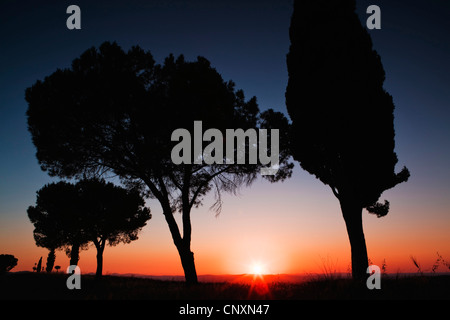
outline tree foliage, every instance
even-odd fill
[[[291,45],[288,57],[289,82],[286,93],[287,108],[293,123],[293,144],[294,156],[304,169],[332,188],[336,195],[348,193],[364,208],[373,208],[383,192],[406,180],[410,176],[406,168],[395,174],[395,166],[398,161],[394,148],[394,105],[392,97],[383,87],[385,74],[380,57],[372,47],[372,41],[367,31],[361,24],[355,12],[355,2],[351,0],[337,2],[333,1],[295,1],[295,10],[290,29]]]
[[[35,227],[33,234],[37,246],[50,249],[64,248],[71,259],[71,264],[77,264],[78,258],[78,253],[80,249],[87,249],[88,239],[83,232],[83,223],[80,218],[79,201],[79,195],[75,185],[61,181],[62,182],[48,184],[37,191],[36,206],[29,206],[27,211],[30,221]]]
[[[156,64],[151,54],[136,46],[125,52],[115,43],[104,42],[99,48],[91,48],[73,61],[71,68],[57,71],[26,90],[28,124],[37,152],[37,157],[42,169],[61,177],[77,177],[99,175],[112,172],[120,177],[128,185],[137,186],[159,201],[174,242],[179,252],[188,282],[197,283],[193,254],[190,249],[191,231],[190,213],[192,208],[200,205],[205,195],[211,191],[215,192],[217,202],[213,207],[219,210],[221,206],[221,192],[235,192],[240,186],[251,184],[256,178],[262,165],[220,164],[173,164],[171,157],[171,151],[175,144],[171,139],[172,132],[179,128],[186,128],[194,137],[193,126],[195,120],[202,120],[204,130],[215,128],[223,132],[229,128],[257,128],[263,121],[255,97],[246,100],[242,90],[235,90],[235,84],[231,81],[225,82],[207,59],[199,56],[195,62],[187,62],[182,55],[177,58],[170,54],[162,65]],[[280,149],[280,168],[276,177],[265,176],[272,182],[290,177],[292,166],[288,161],[288,152]],[[173,216],[174,211],[182,212],[182,227],[178,225]],[[266,114],[266,120],[274,119],[273,115]]]
[[[8,254],[1,254],[0,257],[0,275],[10,271],[11,270],[17,265],[18,260],[14,255]]]

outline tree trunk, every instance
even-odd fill
[[[103,255],[105,244],[106,243],[103,241],[98,242],[94,242],[95,245],[97,249],[97,253],[96,257],[97,261],[96,278],[98,279],[102,277],[103,261]]]
[[[177,223],[173,215],[173,211],[170,205],[169,198],[162,179],[159,182],[161,190],[160,191],[150,179],[143,179],[151,191],[157,198],[161,205],[165,219],[168,225],[174,243],[178,251],[181,260],[187,286],[198,284],[198,280],[195,265],[193,252],[191,252],[190,248],[192,228],[191,229],[190,212],[191,207],[189,204],[189,194],[188,183],[189,177],[185,175],[182,194],[183,202],[182,223],[183,221],[183,237],[182,237]]]
[[[196,271],[194,259],[194,254],[190,249],[190,244],[186,245],[182,244],[182,245],[177,247],[181,260],[183,269],[184,271],[186,283],[187,286],[198,284],[197,272]]]
[[[188,286],[198,284],[198,280],[195,266],[194,257],[194,253],[190,250],[191,234],[192,230],[191,229],[189,212],[184,210],[183,215],[183,223],[184,237],[182,238],[177,224],[174,218],[169,206],[166,206],[164,212],[163,212],[167,222],[175,245],[178,251],[181,261],[185,276],[186,284]]]
[[[353,201],[351,200],[341,200],[340,202],[342,211],[346,226],[351,248],[352,274],[353,279],[357,280],[361,280],[367,277],[366,273],[368,266],[368,258],[366,244],[363,231],[362,216],[362,207]]]
[[[182,250],[179,249],[180,256],[185,274],[185,277],[187,286],[198,284],[198,280],[195,266],[194,257],[194,253],[190,250],[191,242],[192,229],[190,215],[191,211],[191,207],[189,203],[189,187],[188,189],[189,184],[190,174],[185,172],[183,188],[182,196],[183,206],[182,218],[183,224],[183,239],[181,248]]]

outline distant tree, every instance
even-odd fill
[[[59,268],[60,270],[61,266],[57,265],[53,268],[55,268],[56,272],[59,272]]]
[[[103,253],[107,242],[111,247],[121,243],[128,243],[138,239],[138,234],[151,217],[150,210],[145,206],[145,202],[143,198],[137,190],[128,190],[102,180],[92,179],[94,180],[82,180],[76,184],[80,197],[80,201],[85,237],[94,243],[97,250],[97,264],[96,277],[102,276],[103,262]]]
[[[387,215],[390,202],[378,203],[379,198],[384,191],[406,181],[410,174],[405,166],[399,173],[395,173],[395,166],[398,161],[394,148],[394,104],[391,95],[383,89],[385,74],[380,57],[372,48],[371,38],[367,31],[361,24],[355,11],[355,0],[336,1],[332,0],[306,0],[294,2],[294,10],[289,31],[291,44],[287,59],[289,78],[286,93],[287,109],[292,121],[292,139],[291,144],[294,158],[300,163],[301,167],[330,187],[340,203],[351,246],[352,272],[354,278],[365,277],[368,265],[367,252],[362,223],[362,208],[380,217]]]
[[[55,252],[55,248],[51,248],[53,249],[50,249],[47,259],[46,266],[46,272],[50,273],[53,269],[53,268],[55,261],[56,257]]]
[[[17,264],[18,260],[14,255],[8,254],[1,254],[0,257],[0,275],[4,274],[4,273],[8,272],[14,268]]]
[[[241,185],[250,185],[260,172],[261,165],[187,163],[176,165],[171,158],[172,148],[178,143],[171,140],[173,130],[185,128],[193,135],[193,122],[201,119],[204,130],[215,128],[223,132],[227,129],[240,128],[244,130],[270,124],[262,118],[255,97],[247,101],[242,90],[235,91],[233,81],[225,82],[207,59],[200,57],[194,62],[186,62],[182,55],[175,60],[173,54],[166,58],[163,65],[156,65],[150,52],[144,52],[140,47],[133,47],[126,53],[117,44],[105,42],[98,49],[91,48],[74,60],[70,69],[58,70],[26,90],[28,124],[41,168],[51,175],[69,178],[99,175],[112,171],[128,184],[139,186],[159,202],[181,260],[187,284],[194,284],[198,281],[191,244],[191,209],[200,205],[205,195],[214,189],[217,201],[214,208],[220,210],[222,192],[235,192]],[[280,150],[279,170],[276,176],[263,176],[272,182],[282,180],[290,175],[292,164],[288,163],[288,152]],[[173,216],[177,210],[182,214],[181,229]],[[269,116],[265,119],[270,121],[274,116]]]
[[[78,193],[75,185],[64,182],[46,184],[44,187],[37,191],[36,206],[30,206],[27,211],[29,219],[35,228],[33,232],[34,238],[37,246],[49,249],[65,248],[67,254],[70,258],[70,265],[77,265],[79,258],[79,250],[87,248],[88,240],[82,232],[83,227],[79,218],[80,215]]]
[[[36,272],[39,273],[41,272],[42,264],[42,258],[41,256],[37,264],[36,268]]]
[[[137,189],[128,190],[102,180],[94,179],[88,180],[84,179],[75,184],[64,182],[48,184],[38,191],[37,207],[29,207],[28,212],[31,221],[35,226],[34,234],[37,245],[53,249],[53,255],[52,268],[54,261],[54,249],[66,246],[66,252],[70,252],[71,258],[70,265],[76,265],[78,261],[78,250],[92,241],[97,249],[97,269],[96,274],[99,278],[102,274],[103,262],[103,254],[106,243],[112,246],[122,243],[130,243],[138,238],[138,233],[151,217],[150,210],[145,207],[145,202]],[[46,271],[51,268],[48,263]]]

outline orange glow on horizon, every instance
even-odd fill
[[[191,216],[193,229],[191,245],[198,275],[249,274],[279,275],[284,274],[320,274],[325,272],[348,273],[350,269],[350,247],[342,215],[337,201],[325,186],[316,183],[305,189],[298,188],[293,178],[276,188],[263,184],[246,189],[240,196],[223,195],[224,207],[218,218],[208,209],[209,203],[193,211]],[[387,273],[417,272],[410,256],[416,257],[425,273],[430,271],[439,254],[446,260],[450,262],[450,218],[447,213],[447,206],[436,204],[433,208],[433,215],[441,219],[425,219],[422,212],[431,212],[426,201],[423,207],[410,205],[401,194],[382,195],[393,202],[391,212],[383,219],[364,213],[364,228],[369,258],[373,264],[380,266],[385,262]],[[159,203],[150,203],[153,217],[139,234],[139,239],[128,244],[120,244],[114,247],[106,246],[103,258],[103,274],[137,274],[163,276],[184,276],[179,256],[163,216],[159,211]],[[12,254],[20,261],[12,271],[31,271],[42,255],[44,268],[48,253],[47,249],[36,247],[33,237],[33,227],[24,213],[17,213],[17,221],[2,221],[8,226],[0,235],[0,253]],[[80,253],[79,265],[82,273],[92,273],[96,271],[96,249],[91,245],[88,250]],[[70,260],[63,251],[57,251],[55,265],[61,265],[61,272],[65,272]],[[181,215],[176,213],[175,218],[181,227]],[[450,271],[440,266],[438,272]],[[273,193],[282,187],[284,192]],[[300,179],[309,179],[303,175]]]

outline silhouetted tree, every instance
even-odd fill
[[[14,255],[8,254],[1,254],[0,257],[0,275],[4,274],[4,273],[8,272],[14,268],[17,264],[18,260]]]
[[[71,245],[70,250],[65,250],[71,254],[70,265],[76,265],[78,261],[78,251],[82,246],[86,247],[91,240],[97,249],[97,277],[102,276],[103,260],[103,254],[106,243],[113,246],[119,243],[130,243],[138,238],[138,233],[151,217],[149,209],[145,207],[145,202],[137,189],[128,190],[102,180],[94,179],[90,180],[82,180],[75,184],[64,182],[48,184],[38,191],[37,207],[29,207],[28,212],[30,219],[35,226],[34,233],[37,245],[49,248],[50,244],[54,248]]]
[[[80,251],[85,250],[87,250],[87,242],[80,244],[77,239],[74,239],[71,244],[72,245],[68,245],[64,246],[66,255],[70,258],[70,260],[69,264],[72,265],[78,265],[78,263],[80,259]]]
[[[41,168],[53,176],[68,177],[97,176],[112,171],[130,185],[138,185],[159,202],[181,260],[187,284],[198,283],[191,243],[191,209],[201,204],[203,197],[213,189],[216,195],[215,209],[220,209],[222,191],[235,192],[239,186],[252,183],[259,172],[261,165],[223,164],[174,164],[171,159],[171,149],[178,143],[171,141],[172,132],[179,128],[186,128],[194,137],[192,128],[195,120],[203,120],[203,129],[216,128],[224,132],[228,128],[255,128],[262,123],[255,97],[246,101],[242,90],[235,91],[233,82],[224,82],[220,75],[205,58],[200,57],[194,62],[185,62],[183,55],[175,59],[172,54],[166,58],[163,65],[156,64],[150,52],[144,52],[140,47],[133,47],[126,53],[117,44],[105,42],[98,49],[91,48],[74,60],[70,69],[58,70],[26,90],[28,123]],[[287,163],[287,154],[281,150],[280,169],[277,176],[264,176],[272,182],[290,176],[291,165]],[[174,214],[178,210],[182,215],[182,229],[176,221]]]
[[[36,268],[36,272],[39,273],[41,272],[42,268],[42,258],[41,256],[37,264]]]
[[[59,268],[60,270],[61,266],[57,265],[53,268],[55,268],[56,272],[59,272]]]
[[[66,253],[70,258],[70,265],[77,265],[79,258],[79,250],[87,248],[88,240],[82,232],[83,228],[82,222],[79,218],[80,215],[78,193],[75,185],[64,182],[59,182],[46,185],[37,192],[36,206],[30,206],[27,211],[29,219],[35,228],[33,232],[34,238],[37,246],[46,248],[50,250],[58,248],[65,248]]]
[[[46,272],[50,273],[53,269],[53,268],[55,261],[56,257],[55,252],[55,248],[51,248],[48,255],[46,265]]]
[[[292,147],[294,158],[299,161],[301,167],[330,187],[334,195],[338,198],[346,225],[351,247],[353,278],[364,277],[368,265],[367,252],[362,223],[362,209],[364,208],[380,217],[386,215],[389,209],[389,202],[377,203],[383,192],[408,179],[409,171],[404,167],[399,173],[395,174],[395,166],[398,160],[394,148],[394,106],[392,97],[383,88],[385,73],[379,56],[372,48],[371,38],[367,31],[361,24],[355,11],[355,1],[351,0],[340,1],[328,0],[294,1],[294,10],[289,31],[291,44],[287,59],[289,79],[286,92],[286,102],[288,111],[292,121]]]
[[[76,184],[79,193],[81,209],[83,220],[85,237],[93,242],[97,250],[97,264],[96,277],[102,276],[103,260],[103,254],[106,243],[112,246],[122,243],[128,243],[138,239],[138,234],[151,217],[150,210],[145,206],[145,202],[143,198],[137,190],[128,190],[103,181],[104,180],[82,180]]]

